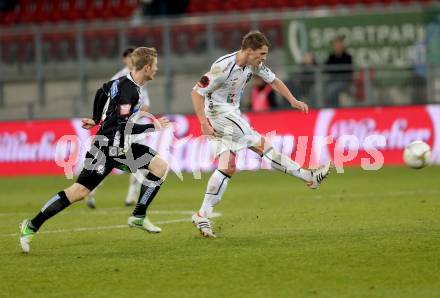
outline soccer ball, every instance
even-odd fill
[[[408,144],[405,148],[403,154],[403,158],[406,165],[412,168],[416,169],[420,169],[428,165],[430,161],[431,157],[431,150],[430,146],[426,143],[422,141],[415,141]]]

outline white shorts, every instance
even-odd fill
[[[251,127],[249,123],[240,115],[235,113],[231,113],[223,116],[208,118],[208,119],[215,131],[215,137],[210,138],[211,144],[216,156],[222,154],[223,152],[230,151],[235,153],[243,149],[251,147],[260,144],[261,139],[261,135]]]

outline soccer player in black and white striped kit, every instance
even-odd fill
[[[104,93],[97,93],[94,101],[93,122],[97,124],[101,121],[105,120],[107,108],[108,110],[109,100],[108,95],[110,91],[109,87],[105,89],[105,85],[102,89]],[[130,174],[129,185],[126,197],[124,202],[127,207],[135,204],[140,192],[142,183],[136,178],[134,174]],[[126,66],[111,77],[112,81],[128,75],[132,71],[133,67],[131,55],[135,48],[133,47],[129,47],[123,51],[122,60],[125,65]],[[149,112],[150,106],[150,100],[146,83],[139,88],[140,101],[139,110],[145,112]],[[86,205],[92,209],[96,208],[96,200],[95,198],[96,192],[101,185],[100,183],[94,190],[93,189],[85,199]],[[147,217],[144,220],[144,225],[150,233],[161,233],[161,228],[153,224]],[[86,120],[91,123],[91,120]]]
[[[147,208],[159,191],[168,171],[168,163],[157,154],[154,150],[147,146],[129,142],[130,135],[143,133],[169,126],[169,121],[165,118],[160,118],[153,124],[138,124],[130,121],[134,111],[139,106],[139,89],[145,82],[154,78],[157,71],[157,51],[153,48],[139,47],[132,53],[132,57],[134,70],[125,77],[104,84],[104,88],[100,88],[96,93],[105,93],[104,89],[109,88],[110,92],[110,101],[106,116],[95,138],[91,149],[87,152],[84,167],[76,182],[69,187],[60,191],[48,200],[32,220],[26,219],[20,224],[20,244],[22,251],[26,253],[30,251],[30,242],[44,222],[60,212],[73,203],[80,201],[86,196],[115,168],[125,169],[131,172],[145,175],[140,196],[132,215],[128,219],[128,225],[145,230],[144,223]],[[89,129],[96,124],[90,119],[84,119],[82,127]]]

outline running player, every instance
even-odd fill
[[[99,123],[100,121],[105,119],[105,115],[108,107],[109,102],[107,94],[108,94],[109,90],[104,90],[107,92],[102,96],[95,97],[94,106],[94,112],[93,119],[95,123]],[[129,185],[125,201],[125,206],[130,206],[136,203],[141,188],[141,184],[132,173],[130,176]],[[111,80],[115,80],[121,77],[128,75],[133,68],[132,64],[131,55],[135,48],[133,47],[129,47],[123,51],[122,57],[122,61],[125,67],[112,76]],[[141,111],[148,112],[150,108],[150,101],[146,83],[140,89],[140,103],[141,101],[140,109]],[[98,185],[85,199],[86,204],[89,208],[96,209],[96,200],[95,198],[96,192],[100,185]],[[161,229],[150,222],[149,231],[153,233],[157,233],[161,232]],[[146,216],[145,222],[149,222],[149,220]]]
[[[132,214],[128,219],[128,225],[145,230],[144,223],[147,208],[156,196],[167,173],[168,169],[168,163],[158,156],[156,152],[147,146],[129,142],[130,135],[142,133],[169,126],[167,118],[161,118],[153,124],[141,124],[133,123],[130,118],[139,103],[139,89],[146,81],[154,79],[157,69],[157,51],[153,48],[139,47],[132,54],[133,66],[134,70],[125,77],[107,83],[97,91],[97,97],[103,89],[110,88],[110,102],[105,119],[95,137],[92,147],[86,155],[84,168],[78,178],[76,183],[58,193],[49,200],[32,220],[26,219],[20,224],[20,243],[22,251],[26,253],[30,251],[30,242],[45,221],[57,214],[73,203],[81,200],[103,180],[115,167],[128,170],[133,173],[144,173],[145,177],[137,204]],[[84,119],[83,127],[87,129],[93,127],[96,123],[91,123],[89,119]]]

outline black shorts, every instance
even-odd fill
[[[84,186],[91,191],[115,168],[134,173],[139,169],[147,169],[151,161],[158,153],[151,148],[144,145],[133,143],[126,154],[118,156],[110,156],[109,147],[99,147],[96,143],[86,154],[84,163],[84,167],[77,180],[78,183]]]

